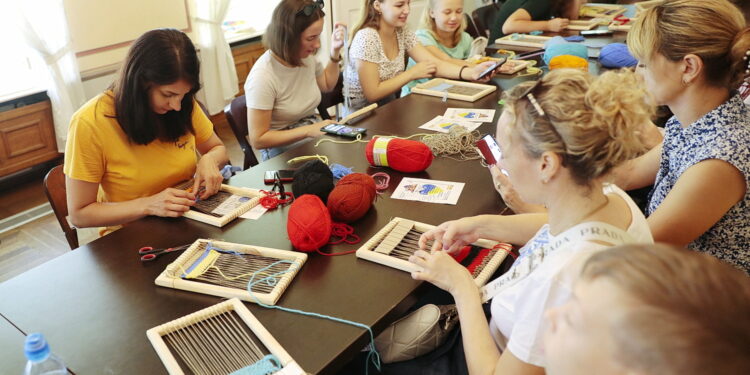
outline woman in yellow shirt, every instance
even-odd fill
[[[200,64],[193,44],[184,33],[173,29],[157,29],[145,33],[133,43],[123,64],[118,78],[108,90],[92,99],[77,111],[71,120],[65,155],[65,167],[68,206],[72,223],[77,227],[112,226],[123,224],[148,215],[171,217],[181,216],[194,203],[197,196],[191,192],[170,188],[178,183],[195,177],[193,192],[201,191],[200,198],[205,198],[216,193],[222,181],[219,169],[228,159],[224,145],[214,132],[212,125],[193,97],[200,87],[199,78]]]

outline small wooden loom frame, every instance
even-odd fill
[[[287,250],[283,250],[203,239],[198,239],[161,273],[155,280],[156,285],[205,294],[228,298],[238,298],[242,300],[255,303],[257,301],[269,305],[275,305],[278,300],[291,282],[307,259],[307,254]],[[278,281],[269,293],[254,292],[250,295],[246,288],[241,289],[207,283],[190,279],[184,279],[180,276],[202,257],[209,243],[218,248],[235,252],[254,255],[281,260],[287,260],[295,263],[297,267],[291,267],[289,272],[278,276]],[[255,280],[263,279],[267,275],[259,273]]]
[[[630,18],[628,22],[624,24],[620,24],[622,23],[614,20],[608,25],[608,29],[610,30],[617,31],[623,31],[627,32],[631,30],[632,25],[635,20],[635,18]]]
[[[285,371],[285,375],[304,375],[305,373],[293,359],[259,321],[254,316],[240,300],[233,298],[147,330],[146,334],[148,338],[168,372],[172,375],[181,375],[185,373],[163,337],[192,325],[198,324],[224,313],[234,312],[256,337],[269,352],[278,358]],[[230,334],[237,334],[237,331],[229,331]],[[245,365],[252,365],[251,362]]]
[[[187,211],[183,216],[191,219],[218,227],[222,227],[259,204],[260,200],[263,196],[263,193],[258,190],[249,188],[231,186],[225,184],[221,184],[220,191],[229,193],[235,195],[252,198],[228,214],[218,217],[213,216],[193,209]],[[180,188],[188,183],[186,182],[178,185],[176,188]],[[190,187],[192,187],[192,182],[190,182]]]
[[[595,28],[600,24],[601,20],[594,18],[593,19],[581,20],[570,20],[569,25],[565,28],[568,30],[580,31],[585,30],[590,30]]]
[[[583,17],[589,17],[597,19],[607,19],[605,20],[610,21],[615,17],[626,12],[626,8],[622,5],[606,4],[602,4],[597,3],[597,4],[583,4],[579,10],[579,15]],[[597,8],[603,10],[600,12],[596,12]]]
[[[499,74],[510,75],[514,74],[518,72],[534,65],[534,61],[528,60],[508,60],[502,65],[498,71]],[[512,69],[503,70],[506,66],[515,65]]]
[[[419,231],[425,232],[435,228],[435,226],[397,217],[394,218],[356,251],[356,256],[360,258],[404,271],[409,272],[419,271],[420,267],[408,261],[392,257],[385,253],[378,252],[376,245],[380,242],[394,230],[398,226],[403,226],[412,227]],[[498,251],[491,261],[474,281],[479,286],[486,284],[489,279],[502,262],[507,254],[507,251]],[[484,239],[480,239],[471,244],[485,248],[491,248],[499,244],[498,242]],[[507,250],[510,251],[512,245],[506,244],[502,244],[507,246]]]
[[[411,92],[426,95],[459,100],[473,102],[495,91],[497,87],[490,85],[460,81],[450,80],[442,78],[436,78],[427,82],[419,84],[412,88]],[[434,87],[444,84],[449,84],[459,88],[463,88],[476,91],[471,95],[435,90]]]
[[[544,49],[547,41],[551,39],[551,37],[545,36],[528,35],[524,34],[517,34],[521,37],[515,37],[519,39],[513,39],[514,35],[515,34],[511,34],[495,40],[496,44],[516,46],[525,47],[531,47],[535,48]]]

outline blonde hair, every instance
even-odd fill
[[[363,0],[363,5],[360,10],[360,16],[358,21],[352,29],[352,31],[349,36],[351,42],[354,38],[357,32],[364,28],[371,27],[377,30],[379,29],[379,24],[381,15],[375,10],[374,6],[374,2],[378,2],[382,3],[386,0]]]
[[[744,77],[748,62],[742,59],[750,47],[750,29],[746,28],[744,16],[735,5],[726,0],[667,0],[642,13],[632,26],[627,38],[627,43],[634,56],[639,59],[650,59],[657,53],[674,62],[678,61],[688,54],[694,54],[700,57],[703,62],[706,81],[711,85],[733,89],[737,88]]]
[[[581,281],[588,282],[600,279],[607,279],[627,296],[635,299],[638,306],[617,316],[611,332],[615,345],[615,360],[625,367],[638,373],[667,375],[718,374],[750,374],[750,318],[750,277],[709,255],[663,245],[626,245],[600,252],[589,258],[582,270]]]
[[[540,157],[543,152],[550,151],[562,156],[563,165],[569,169],[576,183],[587,187],[593,179],[606,175],[614,166],[633,157],[643,151],[644,145],[639,141],[637,129],[649,121],[654,109],[649,96],[645,91],[634,73],[627,70],[606,72],[595,79],[588,73],[572,69],[558,69],[552,71],[538,82],[523,82],[504,94],[505,108],[513,118],[513,125],[525,146],[525,150],[533,157]],[[545,115],[541,115],[530,101],[527,91],[535,85],[531,92]]]
[[[429,0],[427,5],[424,9],[421,21],[420,28],[427,30],[436,40],[439,40],[437,32],[437,26],[434,18],[430,16],[430,11],[434,11],[436,6],[441,0]],[[466,15],[462,16],[462,17],[460,26],[454,31],[452,38],[452,42],[455,46],[460,42],[462,34],[465,30],[467,26],[466,21]]]

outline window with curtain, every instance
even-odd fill
[[[43,90],[45,86],[46,68],[38,59],[31,49],[27,46],[12,20],[9,19],[11,13],[0,4],[0,47],[3,52],[0,61],[0,101],[8,100],[37,91]]]
[[[250,1],[244,0],[231,0],[227,14],[222,25],[225,37],[230,42],[243,38],[249,35],[259,35],[264,33],[270,21],[273,11],[281,0]]]

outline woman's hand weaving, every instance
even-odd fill
[[[431,249],[433,252],[443,250],[452,254],[458,252],[462,247],[478,240],[479,236],[477,233],[477,226],[474,222],[472,217],[469,217],[443,223],[437,227],[424,233],[420,238],[419,243],[420,249],[426,250],[428,241],[433,241]]]
[[[474,285],[473,280],[468,270],[459,263],[446,252],[440,251],[428,252],[423,250],[419,250],[409,257],[409,261],[419,266],[422,270],[410,273],[413,279],[427,281],[444,290],[452,294],[457,293],[460,288],[469,285]]]
[[[194,184],[191,191],[196,193],[196,197],[203,199],[207,198],[217,193],[220,189],[223,181],[223,177],[217,167],[217,163],[212,158],[205,154],[198,162],[194,178]]]

